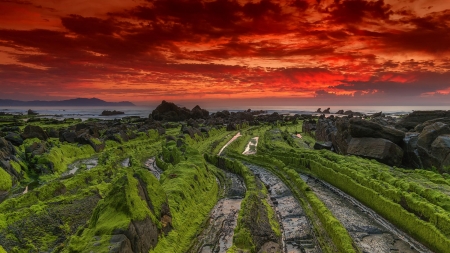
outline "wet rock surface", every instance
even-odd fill
[[[310,188],[344,226],[347,230],[357,246],[362,252],[379,253],[394,252],[411,253],[422,252],[430,253],[430,251],[402,232],[378,215],[370,209],[364,206],[349,196],[326,183],[308,176],[302,175],[302,179],[307,182]]]
[[[195,242],[188,252],[197,253],[224,253],[232,246],[234,233],[234,228],[236,227],[238,215],[241,205],[241,203],[246,191],[244,182],[240,177],[233,173],[225,172],[226,176],[230,183],[225,185],[225,198],[218,201],[218,202],[210,212],[208,221],[205,228],[197,238]]]
[[[68,178],[74,175],[78,170],[83,169],[89,170],[97,166],[98,164],[98,158],[96,157],[92,158],[91,158],[79,160],[73,163],[68,166],[68,170],[61,175],[61,178]]]
[[[246,147],[243,153],[241,154],[247,155],[256,154],[257,150],[257,148],[259,137],[253,137],[249,142]]]
[[[251,171],[257,175],[266,186],[280,222],[282,229],[284,252],[294,253],[299,252],[322,252],[315,241],[314,235],[310,224],[302,208],[286,185],[276,176],[264,169],[258,166],[247,164]]]
[[[156,165],[156,161],[155,157],[153,157],[149,159],[145,162],[145,166],[159,181],[161,174],[164,172]]]

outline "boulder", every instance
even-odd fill
[[[422,132],[422,131],[425,127],[435,123],[438,122],[440,122],[445,124],[450,125],[450,117],[445,117],[443,118],[438,118],[426,121],[424,123],[417,125],[414,129],[414,131],[418,132]]]
[[[450,134],[450,126],[446,124],[439,122],[435,123],[425,127],[418,137],[417,145],[419,149],[419,151],[422,150],[422,152],[426,153],[430,150],[431,146],[431,145],[437,137],[441,135]]]
[[[75,132],[66,130],[62,130],[64,131],[60,131],[59,136],[60,141],[63,142],[65,141],[69,143],[75,143],[76,141],[77,136]]]
[[[15,146],[19,146],[23,144],[23,140],[21,136],[17,133],[9,132],[4,138],[10,142]]]
[[[47,140],[48,138],[48,136],[46,132],[40,127],[39,126],[27,125],[24,130],[21,136],[24,139],[37,138],[41,140]]]
[[[350,142],[347,150],[347,154],[349,154],[371,159],[375,159],[383,163],[394,166],[397,166],[401,164],[403,157],[403,150],[399,146],[392,142],[388,140],[380,138],[352,138]]]
[[[344,114],[344,111],[342,110],[340,110],[335,113],[337,114]]]
[[[436,138],[431,145],[430,153],[436,163],[435,166],[440,169],[447,168],[445,167],[450,168],[450,135],[449,134],[445,135],[441,135]]]
[[[321,113],[327,114],[330,114],[330,108],[328,108],[326,109]]]
[[[405,133],[399,130],[392,128],[382,126],[376,123],[365,120],[358,118],[353,118],[348,122],[350,123],[349,127],[350,135],[355,138],[362,138],[366,137],[375,138],[381,138],[389,140],[394,143],[401,145],[402,141],[405,136]]]
[[[418,125],[430,120],[441,118],[450,117],[450,111],[447,111],[437,110],[435,111],[415,111],[402,118],[396,125],[395,127],[398,129],[404,129],[409,130],[413,129]]]
[[[49,128],[51,129],[47,129],[46,132],[49,138],[59,138],[59,132],[53,128]]]

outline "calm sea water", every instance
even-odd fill
[[[84,120],[91,118],[112,119],[121,118],[129,116],[133,116],[148,117],[149,115],[155,107],[153,106],[136,106],[134,107],[111,107],[107,108],[103,107],[35,107],[31,108],[42,116],[53,118],[80,118]],[[370,114],[382,111],[384,113],[391,115],[400,115],[410,113],[417,110],[450,110],[450,106],[334,106],[336,107],[330,106],[332,114],[340,110],[351,110],[355,112],[361,112],[366,114]],[[319,108],[316,106],[254,106],[250,107],[240,106],[230,106],[226,108],[220,107],[203,108],[208,110],[212,113],[220,110],[239,111],[247,110],[249,107],[253,110],[263,110],[269,113],[276,112],[286,114],[292,114],[313,113]],[[26,114],[29,108],[21,107],[0,107],[0,112],[6,112],[14,114]],[[125,112],[125,115],[107,116],[100,116],[103,110],[116,110]],[[322,108],[323,110],[327,108]]]

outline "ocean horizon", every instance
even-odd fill
[[[79,118],[84,120],[90,118],[111,119],[115,119],[132,116],[147,117],[157,106],[109,107],[85,107],[81,106],[75,107],[30,107],[16,106],[14,107],[0,107],[0,112],[15,114],[27,114],[28,109],[31,109],[43,117],[58,118]],[[322,111],[329,107],[331,113],[335,113],[340,110],[358,112],[371,115],[370,114],[382,112],[388,115],[396,116],[410,113],[414,111],[422,110],[450,110],[450,106],[329,106],[325,107],[320,107]],[[219,111],[226,110],[231,112],[244,111],[250,109],[254,111],[259,110],[267,111],[267,113],[277,112],[281,114],[308,114],[315,113],[319,107],[317,106],[233,106],[225,107],[222,106],[218,107],[201,107],[212,113]],[[101,116],[102,110],[115,110],[124,112],[126,114],[110,116]],[[193,109],[188,107],[188,109]]]

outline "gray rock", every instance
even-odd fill
[[[436,110],[438,111],[415,111],[411,113],[403,118],[396,124],[396,128],[399,129],[405,129],[409,130],[413,129],[418,125],[423,123],[429,120],[431,120],[439,118],[450,117],[450,111],[442,111]]]
[[[380,138],[352,138],[349,144],[347,152],[349,154],[355,155],[371,159],[375,159],[383,163],[390,165],[395,165],[397,166],[401,164],[403,156],[403,150],[399,146],[392,142],[388,140]]]
[[[394,143],[401,145],[402,141],[405,136],[405,133],[399,130],[392,128],[382,126],[376,123],[365,120],[358,118],[352,118],[349,122],[350,124],[349,129],[351,137],[358,138],[363,138],[367,137],[374,138],[381,138],[389,140]]]

